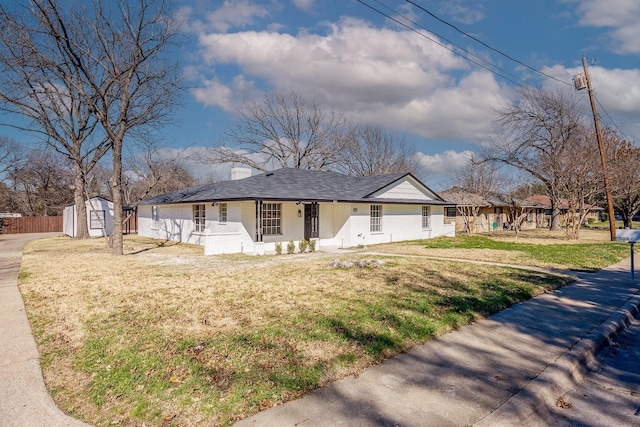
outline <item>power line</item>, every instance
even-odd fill
[[[358,2],[390,20],[428,40],[475,65],[480,67],[520,87],[531,86],[530,84],[519,78],[512,75],[507,71],[484,59],[454,42],[433,31],[428,29],[378,0],[373,0],[378,4],[399,17],[421,29],[428,32],[449,43],[477,60],[472,59],[461,53],[419,31],[415,28],[386,13],[367,3],[362,0],[358,0]],[[516,63],[536,73],[563,84],[573,87],[575,85],[545,73],[519,60],[514,58],[502,51],[489,45],[481,40],[465,32],[454,25],[439,17],[425,8],[415,3],[411,0],[404,0],[423,11],[442,23],[452,28],[463,35],[470,38],[491,50]],[[629,139],[611,117],[607,111],[594,95],[596,101],[609,120],[625,139]],[[488,66],[480,63],[481,62],[488,64]]]
[[[460,53],[423,33],[378,9],[371,5],[366,3],[362,0],[356,0],[360,3],[381,15],[395,22],[405,28],[434,43],[476,65],[512,83],[522,87],[527,84],[522,81],[517,81],[510,77],[505,76],[486,66]],[[420,26],[413,21],[383,4],[382,5],[400,16],[407,21],[412,23],[427,31],[425,28]],[[482,61],[487,62],[486,60],[482,59],[462,48],[452,43],[453,44],[460,49],[476,57]],[[445,40],[446,39],[434,33],[437,36]],[[373,0],[380,4],[377,0]],[[499,69],[499,68],[492,65],[494,67]]]
[[[443,40],[451,44],[460,50],[464,52],[489,66],[494,68],[500,71],[511,78],[519,80],[523,83],[518,85],[522,86],[527,84],[526,82],[511,74],[508,71],[501,68],[487,60],[479,56],[441,35],[435,32],[428,29],[416,22],[412,20],[378,0],[373,0],[378,4],[390,11],[401,17],[405,20],[420,28],[433,34]],[[452,51],[455,54],[457,54],[465,59],[469,59],[463,55]],[[498,75],[504,78],[504,76],[494,72],[494,74]]]
[[[517,59],[516,59],[500,50],[491,46],[479,39],[458,28],[458,27],[439,17],[422,6],[417,4],[410,0],[404,0],[408,3],[418,8],[442,23],[452,28],[463,35],[477,42],[491,50],[520,65],[546,77],[569,86],[573,86],[572,84],[567,82],[545,73]]]
[[[613,124],[613,125],[620,133],[623,138],[630,141],[630,137],[629,139],[622,130],[613,119],[595,95],[595,93],[594,92],[594,97],[597,103],[605,114],[609,120],[609,122]]]

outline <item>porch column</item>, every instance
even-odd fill
[[[262,219],[263,215],[262,212],[263,202],[258,200],[256,200],[256,232],[255,241],[258,242],[263,242],[262,223]]]

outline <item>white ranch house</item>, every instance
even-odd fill
[[[286,168],[251,176],[251,169],[233,168],[231,180],[185,189],[144,200],[138,205],[138,234],[146,237],[197,244],[205,246],[205,255],[232,253],[262,254],[275,251],[275,244],[281,242],[285,248],[288,241],[315,240],[317,249],[345,247],[455,235],[455,225],[444,223],[444,207],[454,205],[445,201],[410,173],[364,177],[354,177],[331,172]]]

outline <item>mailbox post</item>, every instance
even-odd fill
[[[621,230],[617,230],[616,237],[616,241],[624,241],[630,243],[631,268],[631,278],[633,281],[635,277],[634,254],[634,246],[636,242],[640,241],[640,229],[633,230],[627,229],[623,229]]]

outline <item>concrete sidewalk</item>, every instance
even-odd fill
[[[23,247],[26,242],[38,238],[58,235],[61,233],[43,233],[41,234],[26,234],[0,235],[0,426],[9,427],[52,426],[85,426],[87,425],[67,416],[56,406],[45,387],[40,366],[39,353],[28,322],[22,298],[17,286]]]
[[[365,370],[359,377],[340,380],[305,397],[268,410],[237,423],[237,427],[256,426],[461,426],[467,425],[490,426],[526,425],[548,417],[558,398],[575,387],[585,374],[596,353],[608,344],[610,338],[631,322],[638,313],[640,299],[638,283],[630,280],[630,259],[628,259],[558,290],[516,305],[489,318],[440,337],[380,365]]]

